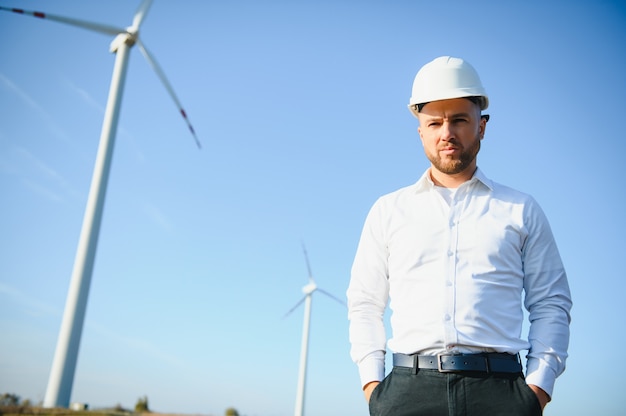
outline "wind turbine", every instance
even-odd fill
[[[302,246],[306,262],[308,273],[308,283],[302,289],[304,296],[296,305],[289,310],[285,316],[290,314],[304,302],[305,304],[303,328],[299,372],[295,409],[294,416],[303,416],[304,412],[304,407],[308,353],[310,326],[312,303],[312,296],[314,292],[318,291],[345,306],[345,302],[326,291],[318,287],[315,282],[312,274],[307,252],[305,246]]]
[[[194,130],[176,95],[160,67],[139,39],[139,29],[151,5],[152,0],[143,0],[136,12],[131,27],[123,28],[39,12],[0,6],[0,10],[8,11],[54,21],[109,35],[115,35],[109,50],[116,55],[112,79],[102,127],[99,146],[78,246],[71,280],[44,403],[44,407],[68,407],[72,388],[94,262],[114,144],[124,84],[127,70],[130,48],[136,44],[163,83],[187,124],[199,149],[201,147]]]

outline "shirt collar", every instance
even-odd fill
[[[418,193],[427,191],[432,190],[435,186],[431,178],[430,173],[430,167],[424,173],[419,180],[415,183],[415,192]],[[493,190],[493,184],[491,180],[485,176],[485,174],[478,168],[477,168],[472,178],[464,184],[470,183],[479,183],[481,184],[491,191]]]

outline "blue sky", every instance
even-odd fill
[[[317,285],[343,298],[364,217],[376,197],[416,181],[428,166],[416,133],[417,122],[406,109],[413,77],[421,65],[440,55],[463,56],[477,68],[490,96],[490,119],[478,164],[490,178],[532,194],[547,212],[569,275],[574,301],[570,359],[545,415],[622,414],[626,406],[620,377],[626,366],[614,356],[625,342],[623,305],[626,288],[623,263],[625,147],[626,2],[620,1],[325,1],[205,1],[155,2],[145,21],[140,36],[162,66],[187,111],[204,147],[199,151],[164,88],[137,49],[132,51],[72,399],[98,407],[133,404],[146,394],[154,411],[220,415],[231,405],[247,416],[292,415],[295,399],[303,310],[282,318],[299,299],[308,274],[301,246],[306,244]],[[1,12],[0,23],[0,190],[2,197],[0,225],[0,390],[39,402],[44,397],[83,218],[114,60],[108,49],[111,38],[52,22]],[[306,410],[308,416],[367,415],[355,365],[350,361],[345,307],[319,294],[314,297]],[[88,1],[0,0],[0,4],[123,26],[129,26],[139,1]]]

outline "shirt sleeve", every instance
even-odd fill
[[[572,305],[571,296],[566,274],[549,224],[543,212],[533,199],[527,212],[528,233],[523,248],[522,256],[524,271],[525,306],[529,313],[530,328],[529,333],[530,348],[528,353],[526,382],[540,387],[552,397],[555,380],[565,369],[569,339],[570,312]]]
[[[386,342],[386,336],[383,318],[388,299],[389,290],[387,274],[387,250],[381,220],[381,205],[379,200],[371,209],[364,226],[353,264],[350,283],[347,291],[348,305],[348,317],[350,321],[349,334],[351,345],[351,357],[358,366],[362,387],[372,381],[381,381],[385,374],[385,363],[384,359]]]

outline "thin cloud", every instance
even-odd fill
[[[179,357],[166,352],[153,343],[141,338],[125,336],[117,332],[111,330],[95,322],[87,320],[85,324],[88,327],[101,335],[114,340],[118,343],[123,344],[133,349],[144,353],[156,359],[174,366],[181,366],[186,363]]]
[[[32,316],[40,316],[61,315],[60,309],[41,301],[14,287],[5,283],[0,282],[0,295],[11,299],[20,305],[26,308],[28,314]]]
[[[48,129],[57,137],[68,143],[71,141],[65,131],[59,127],[50,114],[37,102],[27,93],[3,74],[0,72],[0,85],[4,85],[5,88],[12,92],[39,115],[40,118],[45,122]]]
[[[61,195],[66,195],[77,199],[80,195],[58,171],[51,167],[25,148],[21,147],[16,147],[15,152],[17,156],[21,161],[20,166],[28,166],[34,169],[37,175],[37,181],[28,177],[24,174],[19,174],[23,183],[30,189],[43,196],[58,202],[65,200]],[[51,186],[46,186],[38,183],[42,181],[51,184]],[[57,193],[54,189],[61,191]]]
[[[29,179],[25,178],[21,178],[21,181],[24,186],[29,189],[34,193],[46,199],[56,202],[63,202],[64,200],[59,194]]]
[[[82,100],[104,117],[105,107],[89,93],[66,78],[65,82]],[[122,137],[128,138],[139,161],[144,163],[145,157],[141,151],[133,135],[120,124],[118,126],[118,132],[121,138]]]
[[[104,115],[105,107],[96,100],[85,90],[79,87],[70,81],[66,79],[65,81],[68,86],[75,92],[79,95],[81,99],[91,107],[97,110],[100,114]]]
[[[47,178],[62,185],[66,188],[69,188],[69,184],[67,182],[57,171],[46,164],[41,160],[35,156],[29,151],[25,148],[21,147],[16,147],[16,151],[22,158],[27,160],[37,171]]]
[[[170,220],[166,216],[159,208],[154,205],[149,203],[144,203],[144,210],[150,219],[163,229],[168,232],[173,231],[174,227]]]
[[[185,363],[180,357],[170,354],[163,350],[153,343],[141,338],[124,336],[97,323],[86,319],[85,326],[104,336],[112,339],[133,349],[147,354],[156,359],[174,366],[183,366]],[[2,298],[7,298],[12,301],[25,308],[27,314],[35,317],[44,316],[55,316],[62,317],[62,310],[38,299],[8,284],[0,282],[0,299],[6,304],[7,300]]]

